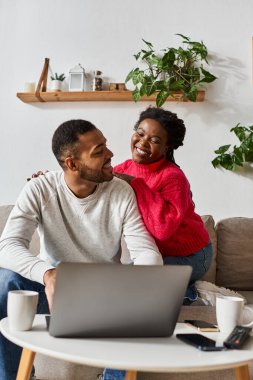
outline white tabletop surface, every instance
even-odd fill
[[[176,333],[191,333],[196,332],[196,330],[182,323],[177,324],[175,332],[173,336],[169,338],[141,338],[89,339],[81,338],[77,339],[65,338],[54,338],[50,336],[46,330],[45,315],[36,315],[32,330],[25,332],[14,332],[9,330],[7,318],[3,319],[0,325],[1,331],[6,338],[19,345],[35,352],[76,363],[99,367],[106,367],[122,369],[128,369],[152,372],[178,372],[203,371],[234,367],[247,364],[253,360],[253,339],[252,335],[242,350],[232,350],[213,352],[203,352],[178,340],[175,336]],[[215,332],[202,334],[215,340],[220,338],[220,334]]]

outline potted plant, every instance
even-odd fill
[[[55,75],[50,76],[51,80],[52,80],[51,87],[51,91],[57,92],[62,90],[62,84],[65,79],[65,74],[63,73],[59,75],[56,72]]]
[[[202,41],[198,42],[192,41],[187,37],[181,34],[176,34],[181,37],[184,47],[174,48],[166,48],[157,53],[154,50],[152,43],[143,40],[147,49],[143,49],[134,55],[135,59],[143,64],[141,67],[137,67],[130,71],[126,78],[126,83],[131,80],[135,87],[133,94],[133,98],[136,102],[144,95],[150,95],[156,92],[156,104],[158,107],[162,106],[168,97],[173,96],[173,92],[182,92],[182,98],[186,97],[191,101],[196,101],[198,90],[205,83],[211,83],[217,78],[203,67],[202,61],[208,64],[207,58],[208,54],[207,48]]]
[[[253,163],[253,126],[249,126],[247,127],[243,126],[239,123],[234,127],[230,131],[235,133],[240,142],[240,146],[234,146],[230,150],[231,144],[227,145],[220,146],[217,150],[213,151],[218,155],[212,160],[212,164],[216,169],[219,165],[227,170],[235,171],[238,165],[242,167],[245,163]]]

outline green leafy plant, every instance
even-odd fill
[[[240,142],[239,146],[234,145],[232,149],[230,145],[225,145],[221,146],[213,152],[218,155],[212,161],[214,168],[220,166],[228,170],[236,171],[237,166],[243,166],[244,163],[253,163],[253,126],[249,126],[247,127],[243,126],[239,123],[234,127],[230,131],[235,133]]]
[[[191,101],[196,101],[198,90],[205,83],[211,83],[217,78],[203,67],[202,61],[208,64],[207,58],[208,54],[206,46],[201,42],[192,41],[187,37],[181,34],[176,34],[181,37],[184,47],[174,48],[166,48],[156,53],[152,44],[143,39],[147,49],[143,49],[134,55],[135,59],[145,65],[145,68],[137,67],[130,71],[127,76],[125,81],[126,83],[131,80],[135,87],[133,94],[133,98],[136,102],[144,95],[150,95],[157,92],[156,99],[156,104],[158,107],[162,106],[168,97],[173,96],[173,92],[182,92],[182,98],[186,97]]]
[[[63,73],[59,75],[56,73],[55,72],[55,76],[51,75],[53,76],[50,76],[51,80],[55,80],[64,81],[65,79],[66,78],[64,73]]]

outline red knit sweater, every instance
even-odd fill
[[[200,216],[195,213],[194,208],[194,204],[192,200],[189,183],[185,175],[179,167],[164,158],[154,163],[145,165],[136,163],[132,160],[128,160],[114,167],[114,172],[124,173],[136,177],[131,181],[130,186],[134,189],[141,214],[147,229],[154,238],[160,251],[163,256],[187,256],[196,252],[208,244],[209,240],[209,236]]]

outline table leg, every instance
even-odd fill
[[[249,368],[248,365],[243,365],[245,366],[236,367],[235,370],[236,380],[250,380],[249,372]]]
[[[137,380],[137,371],[126,371],[125,380]]]
[[[35,356],[35,352],[29,350],[25,348],[23,348],[21,357],[20,361],[17,375],[16,380],[29,380],[30,378],[31,373],[34,360]]]

